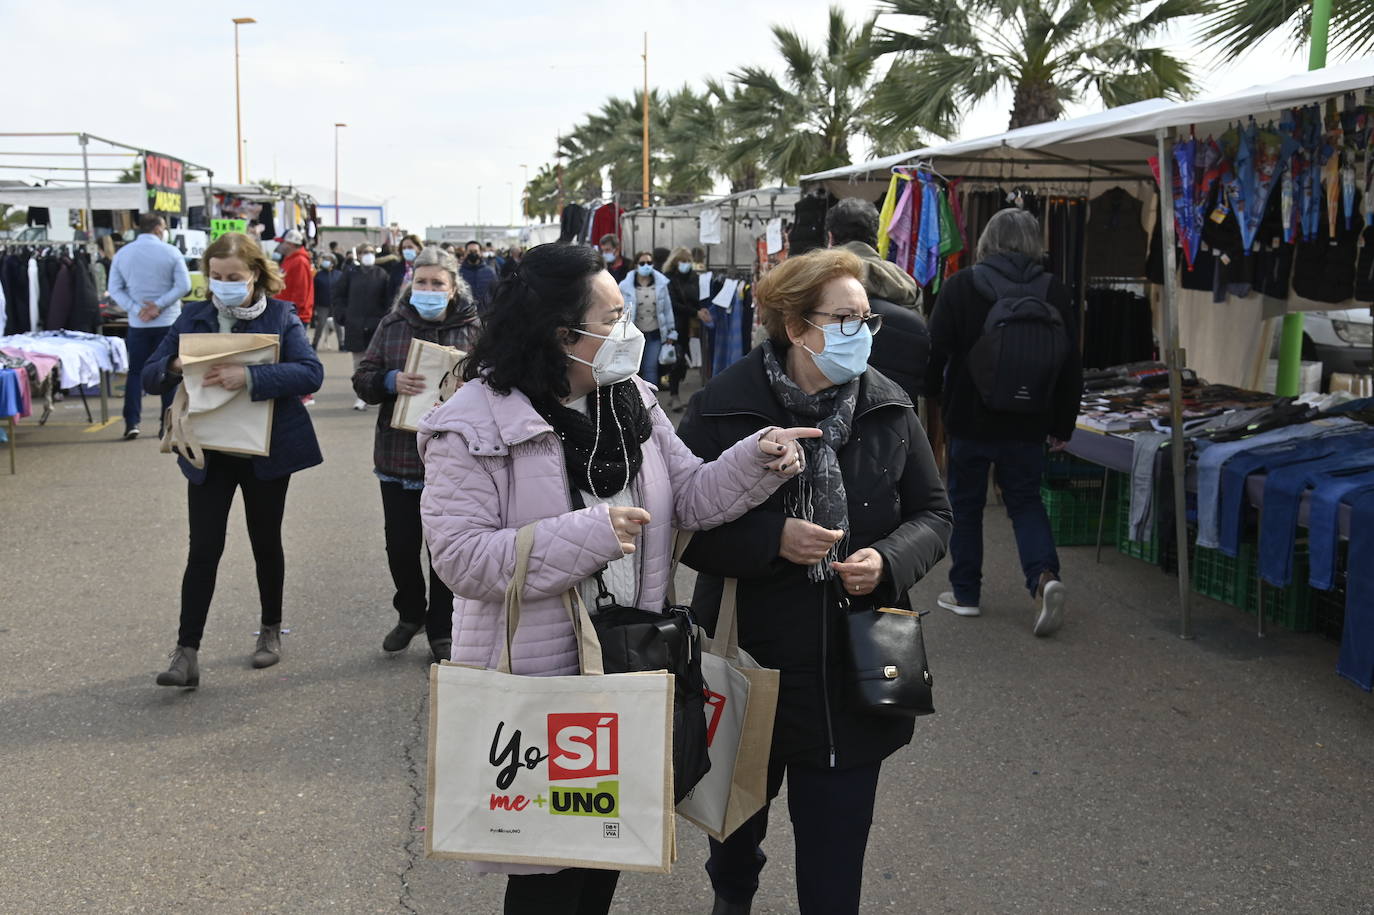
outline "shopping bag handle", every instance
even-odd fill
[[[669,606],[677,605],[676,584],[676,574],[684,554],[690,543],[693,536],[693,531],[678,530],[675,534],[673,553],[668,576],[666,594],[666,601]]]
[[[189,396],[183,383],[178,387],[171,406],[167,408],[164,419],[164,432],[161,442],[160,453],[177,453],[197,469],[204,469],[206,465],[205,453],[189,421]]]
[[[716,636],[704,641],[703,650],[730,660],[738,659],[740,651],[738,637],[737,598],[738,580],[734,578],[726,578],[723,583],[722,595],[715,630]]]
[[[536,525],[532,523],[517,531],[515,564],[511,580],[505,592],[505,635],[497,671],[511,674],[511,661],[513,653],[513,643],[520,621],[523,591],[526,583],[530,558],[533,549]],[[562,595],[563,603],[569,614],[577,644],[581,673],[588,675],[602,675],[604,671],[601,647],[584,601],[574,587]]]

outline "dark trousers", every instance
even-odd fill
[[[669,368],[668,377],[669,394],[676,398],[680,392],[680,385],[687,375],[688,369],[688,356],[690,348],[691,337],[685,334],[681,334],[677,345],[678,355],[677,361]]]
[[[801,915],[857,915],[860,904],[864,858],[872,820],[880,763],[846,769],[815,768],[774,762],[769,767],[768,798],[776,797],[785,773],[788,783],[788,807],[794,829],[798,904]],[[757,891],[760,873],[768,860],[761,847],[766,834],[770,807],[766,806],[722,843],[710,839],[710,857],[706,866],[717,896],[736,904],[748,903]]]
[[[393,604],[403,622],[424,625],[429,641],[452,638],[453,595],[427,560],[421,560],[420,554],[424,544],[420,508],[421,490],[406,490],[400,483],[380,482],[384,515],[386,551],[392,579],[396,589]],[[428,600],[426,596],[426,569],[428,573]]]
[[[619,871],[582,868],[569,868],[550,875],[511,875],[508,879],[504,903],[504,915],[605,915],[609,910],[619,876]]]
[[[128,365],[125,388],[123,415],[126,425],[135,426],[140,424],[143,393],[141,373],[148,360],[170,330],[170,325],[164,327],[128,328],[126,342]],[[161,395],[162,408],[159,417],[159,425],[172,402],[176,390],[170,389]]]
[[[236,489],[242,489],[247,527],[255,563],[263,626],[281,623],[285,566],[281,533],[289,476],[266,481],[255,478],[251,459],[207,451],[207,477],[202,484],[188,484],[189,552],[182,587],[179,645],[199,649],[214,592],[218,566],[225,544],[228,518]]]
[[[1011,521],[1028,590],[1034,597],[1042,572],[1049,571],[1058,576],[1060,566],[1048,518],[1039,490],[1044,468],[1044,449],[1042,444],[1010,441],[990,442],[951,438],[949,448],[948,491],[953,513],[953,527],[949,547],[951,562],[949,577],[957,602],[967,605],[978,605],[980,598],[983,557],[982,527],[988,487],[989,467],[993,471]]]

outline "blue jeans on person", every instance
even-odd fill
[[[661,347],[661,334],[659,330],[655,330],[645,335],[645,344],[639,373],[641,378],[652,385],[658,386],[663,372],[659,362],[659,358]]]
[[[128,373],[126,377],[123,416],[127,426],[139,426],[141,418],[143,391],[141,373],[146,363],[171,328],[170,324],[162,327],[128,328],[126,342],[128,365]],[[161,410],[159,414],[159,425],[172,402],[176,390],[170,389],[161,396]]]
[[[1033,597],[1046,570],[1058,577],[1060,565],[1048,516],[1040,495],[1040,485],[1045,463],[1043,444],[1013,441],[982,441],[952,438],[949,445],[948,493],[953,513],[953,529],[949,544],[951,567],[949,577],[956,600],[967,607],[980,604],[983,556],[983,519],[987,496],[989,467],[993,470],[1012,524],[1027,588]]]

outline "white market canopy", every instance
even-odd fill
[[[833,192],[844,182],[881,181],[885,187],[891,167],[918,161],[928,162],[949,177],[1002,179],[1043,178],[1107,180],[1136,179],[1152,180],[1146,160],[1154,153],[1154,134],[1161,129],[1196,127],[1199,134],[1222,131],[1228,123],[1252,116],[1262,120],[1281,111],[1361,89],[1374,88],[1374,56],[1287,77],[1277,82],[1186,102],[1152,99],[1067,120],[1039,124],[981,138],[956,141],[804,176],[803,183],[835,182]]]

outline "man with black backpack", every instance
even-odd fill
[[[1062,625],[1066,594],[1050,525],[1039,491],[1046,446],[1061,451],[1074,432],[1082,389],[1077,319],[1068,288],[1044,271],[1041,227],[1033,215],[1017,208],[995,213],[978,243],[978,263],[949,277],[940,293],[930,323],[932,343],[925,388],[929,396],[942,395],[943,420],[949,439],[948,490],[955,520],[950,545],[952,591],[940,595],[938,605],[964,617],[980,615],[983,548],[982,525],[991,467],[1013,525],[1027,588],[1037,605],[1032,629],[1036,636],[1048,636]]]

